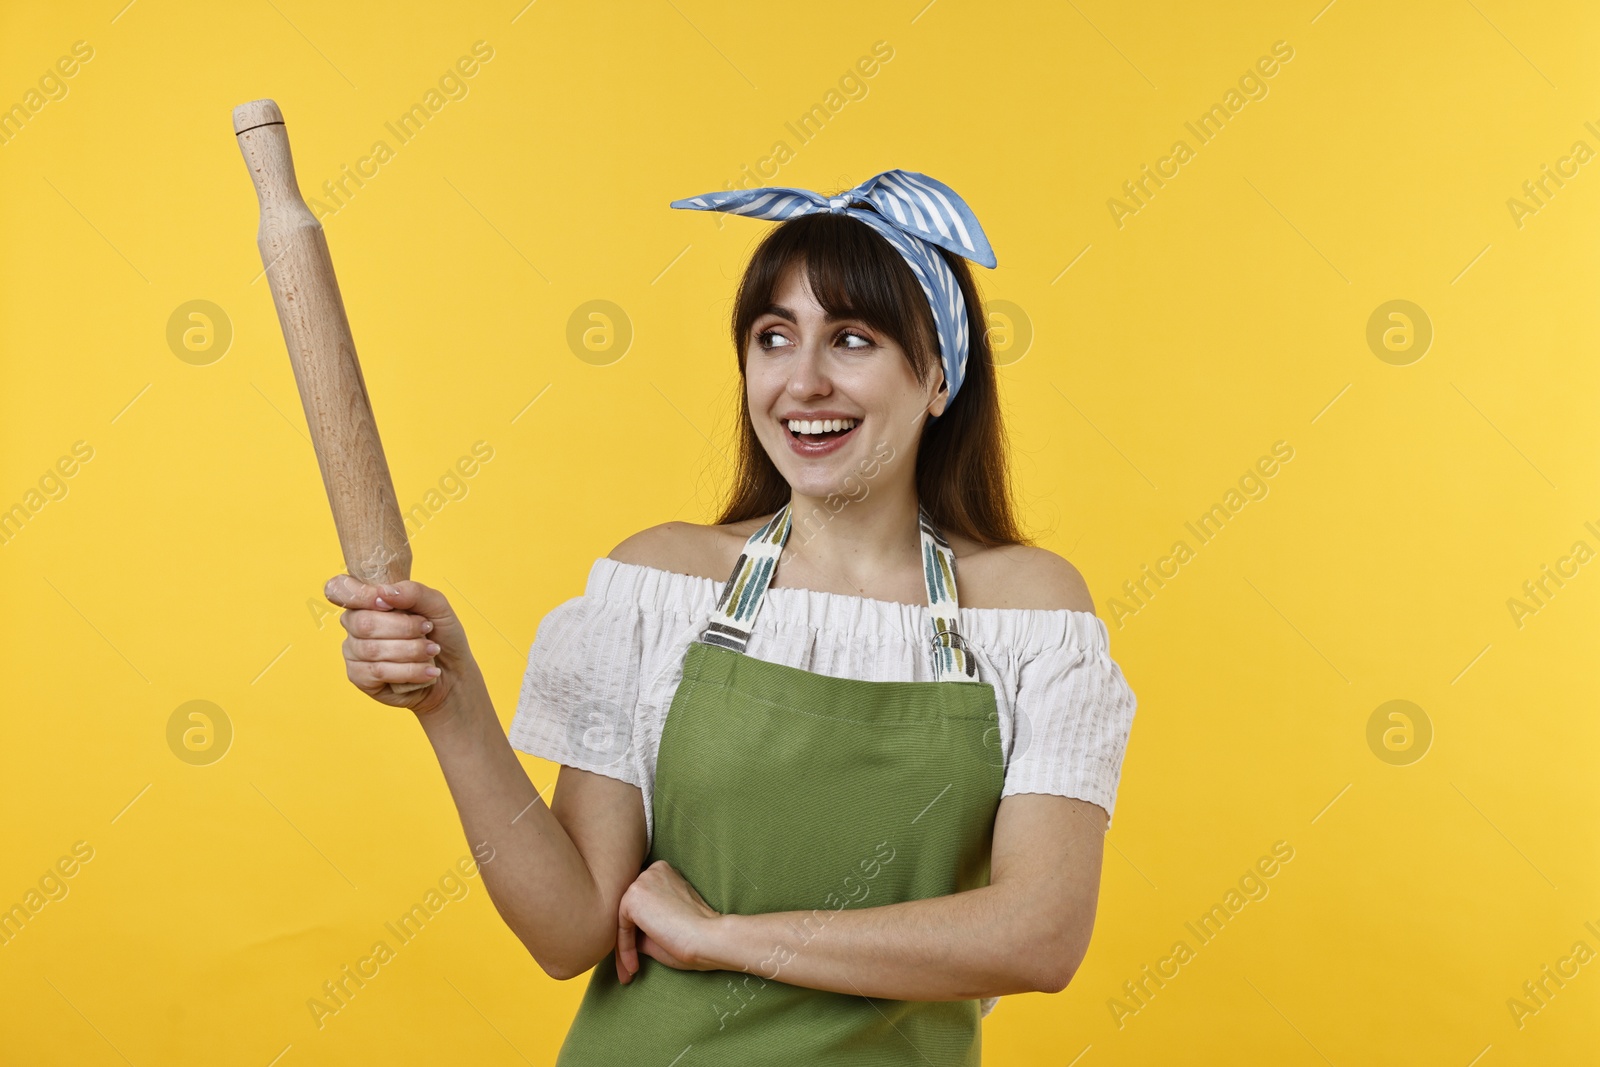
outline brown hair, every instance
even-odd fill
[[[742,383],[751,327],[770,304],[780,276],[792,262],[802,263],[813,295],[829,316],[859,318],[899,342],[919,383],[941,373],[936,328],[926,295],[902,256],[868,225],[844,215],[816,213],[790,218],[768,233],[756,249],[740,281],[730,322]],[[940,250],[963,292],[969,316],[969,353],[963,384],[940,418],[926,422],[917,450],[915,483],[918,499],[940,532],[957,534],[986,545],[1028,544],[1015,519],[996,379],[980,295],[964,258]],[[753,427],[746,388],[740,387],[741,425],[734,481],[717,524],[726,524],[772,513],[790,500],[791,488],[760,443]]]

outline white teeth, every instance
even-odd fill
[[[799,434],[813,434],[847,429],[855,426],[859,420],[853,419],[813,420],[799,420],[791,419],[786,422],[788,428],[793,432]]]

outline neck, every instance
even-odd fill
[[[828,498],[791,492],[791,528],[783,556],[803,560],[805,567],[840,579],[857,588],[880,583],[883,576],[909,569],[921,570],[921,546],[918,525],[918,501],[912,485],[901,487],[874,486],[859,500],[832,501],[838,510],[830,510]]]

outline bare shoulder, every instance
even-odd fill
[[[1012,609],[1067,610],[1095,613],[1092,596],[1079,570],[1065,558],[1045,548],[1027,545],[985,546],[961,538],[951,537],[957,560],[957,578],[960,602],[963,607]]]
[[[647,528],[624,539],[607,555],[615,561],[722,581],[726,578],[750,534],[764,521],[765,517],[727,525],[705,525],[682,521],[670,521]]]

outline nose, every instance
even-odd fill
[[[820,337],[814,336],[797,346],[790,368],[791,372],[786,388],[789,394],[798,399],[826,395],[831,392],[831,383],[828,377],[826,341]]]

